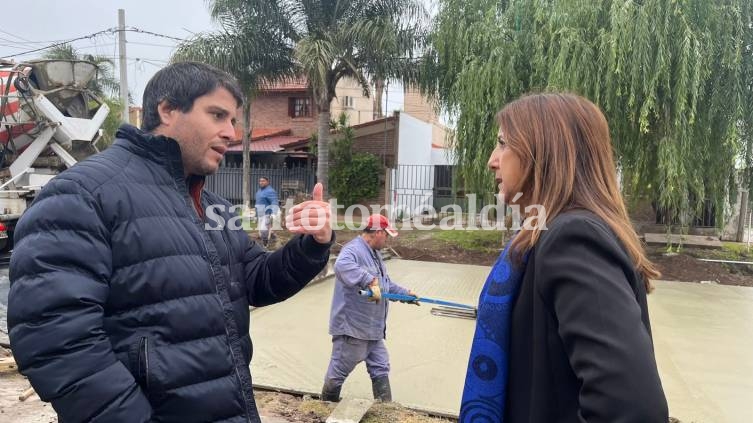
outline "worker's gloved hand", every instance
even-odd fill
[[[419,306],[420,306],[418,299],[414,301],[399,301],[402,303],[413,304]],[[411,296],[418,298],[420,297],[412,290],[408,292],[408,295]]]
[[[382,298],[381,294],[381,290],[378,281],[379,280],[375,278],[371,283],[369,287],[372,293],[371,297],[369,297],[369,301],[372,301],[378,303],[381,299]]]

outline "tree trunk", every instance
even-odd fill
[[[375,81],[374,93],[373,98],[374,105],[373,110],[373,120],[379,119],[383,117],[382,100],[383,92],[385,84],[385,80],[380,78]]]
[[[325,199],[328,198],[328,187],[329,157],[329,145],[330,135],[329,131],[330,113],[329,102],[323,105],[319,105],[318,139],[317,150],[317,181],[323,184],[323,194]]]
[[[244,126],[242,139],[243,149],[243,156],[242,160],[243,170],[242,176],[243,204],[243,214],[247,216],[251,210],[250,203],[250,127],[251,113],[250,100],[245,100],[243,107],[243,111],[244,115],[243,120],[243,126]]]

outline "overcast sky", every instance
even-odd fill
[[[125,9],[126,26],[180,39],[189,37],[194,33],[216,30],[211,20],[204,0],[27,0],[27,1],[2,1],[2,20],[0,24],[0,57],[9,57],[18,61],[39,58],[43,52],[20,55],[18,54],[55,43],[89,35],[118,25],[118,8]],[[127,31],[126,38],[128,43],[126,48],[129,90],[137,104],[141,105],[142,94],[147,81],[160,68],[165,66],[178,42],[174,39]],[[111,57],[116,65],[116,78],[118,75],[118,36],[110,33],[72,42],[77,51]],[[386,110],[402,109],[402,88],[396,84],[390,84]]]

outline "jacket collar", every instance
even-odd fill
[[[360,234],[358,237],[362,246],[362,248],[364,248],[368,251],[370,252],[375,251],[366,241]]]
[[[165,166],[171,175],[176,178],[185,179],[180,146],[174,139],[161,135],[157,135],[147,132],[128,124],[122,124],[116,133],[116,140],[114,144],[120,146],[133,153]]]
[[[174,179],[179,190],[190,196],[201,218],[203,216],[201,198],[205,180],[205,176],[192,175],[187,179],[185,178],[180,146],[174,139],[164,136],[145,132],[129,124],[123,124],[116,133],[116,140],[114,144],[146,159],[164,166],[169,173]]]

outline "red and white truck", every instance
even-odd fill
[[[6,252],[12,249],[13,230],[17,221],[45,184],[63,170],[74,165],[78,161],[97,152],[96,143],[102,134],[101,128],[109,112],[107,104],[96,96],[89,87],[97,72],[97,66],[92,62],[76,60],[35,60],[17,63],[0,60],[0,252]]]

